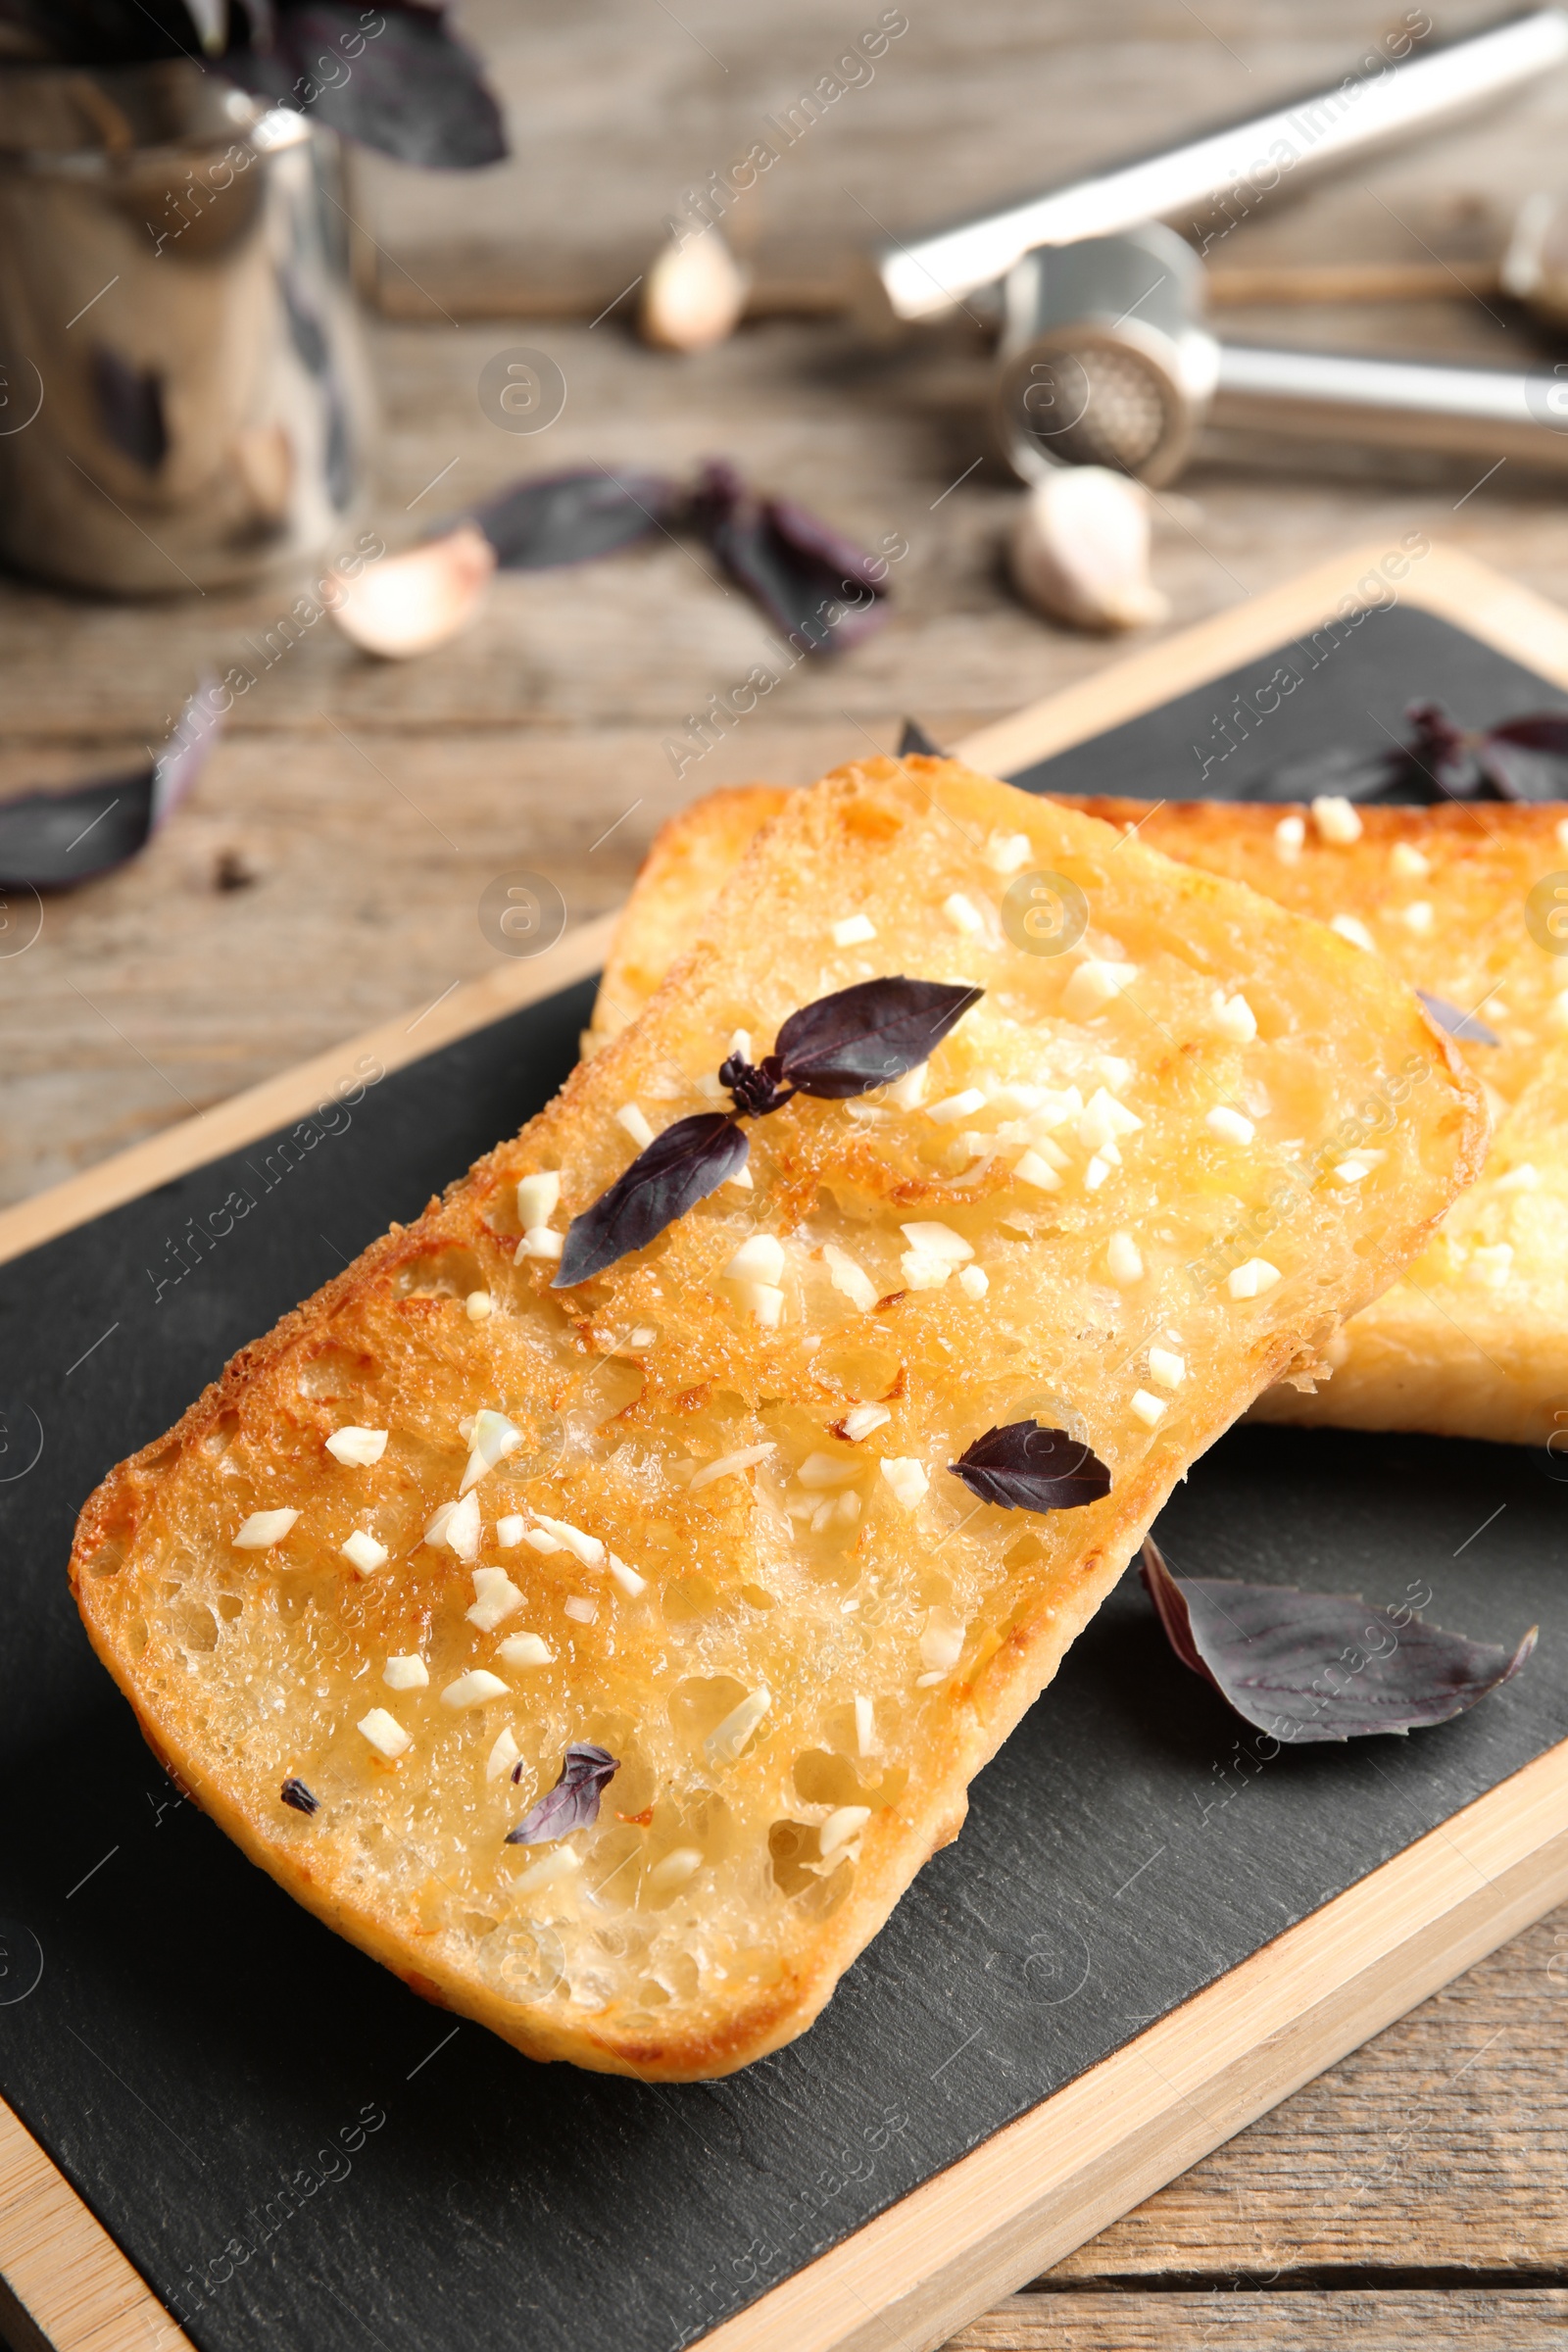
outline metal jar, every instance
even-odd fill
[[[0,68],[0,561],[59,584],[116,595],[158,595],[237,584],[324,549],[360,501],[371,416],[333,139],[302,116],[259,104],[194,64],[178,61],[93,72],[7,64]]]

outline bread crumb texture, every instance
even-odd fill
[[[1382,961],[1233,882],[1182,866],[1105,824],[942,761],[865,761],[789,799],[733,872],[695,948],[534,1121],[231,1365],[168,1437],[111,1473],[82,1513],[71,1573],[88,1632],[158,1749],[210,1813],[293,1894],[421,1990],[539,2057],[669,2081],[724,2074],[802,2032],[930,1852],[957,1833],[969,1781],[1050,1679],[1187,1466],[1274,1380],[1316,1357],[1340,1323],[1413,1258],[1485,1149],[1480,1089]],[[645,1248],[575,1290],[553,1289],[560,1237],[635,1156],[627,1105],[654,1130],[723,1102],[715,1074],[740,1030],[760,1056],[791,1010],[864,978],[897,973],[985,988],[922,1073],[849,1102],[803,1099],[749,1124],[751,1190],[728,1183]],[[1110,1494],[1085,1507],[1037,1514],[977,1501],[949,1468],[987,1430],[1024,1419],[1066,1431],[1110,1469]],[[538,1843],[505,1842],[583,1742],[618,1760],[594,1821]],[[839,948],[833,926],[856,912],[876,936]],[[1371,1164],[1351,1183],[1335,1173],[1354,1141]]]

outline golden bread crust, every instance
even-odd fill
[[[766,2054],[807,2027],[923,1862],[962,1822],[967,1785],[1051,1678],[1179,1477],[1264,1387],[1313,1357],[1337,1322],[1398,1274],[1479,1165],[1486,1126],[1476,1086],[1395,975],[1328,931],[1081,815],[943,762],[871,760],[794,796],[741,861],[693,952],[535,1120],[232,1362],[168,1436],[111,1473],[81,1513],[70,1574],[86,1628],[160,1754],[253,1861],[420,1992],[539,2056],[662,2081],[713,2076]],[[752,1191],[725,1186],[647,1248],[575,1291],[553,1290],[549,1258],[519,1255],[518,1179],[559,1173],[558,1229],[597,1199],[632,1157],[628,1105],[657,1127],[713,1103],[713,1072],[741,1027],[764,1050],[789,1012],[870,969],[986,987],[906,1096],[852,1104],[799,1099],[750,1128]],[[1110,1494],[1084,1508],[1033,1515],[976,1502],[945,1467],[988,1427],[1019,1417],[1072,1425],[1110,1468]],[[1085,896],[1089,929],[1065,956],[1016,943],[993,844],[1005,835]],[[503,1843],[579,1740],[620,1758],[596,1826],[546,1847]],[[477,1481],[481,1525],[466,1558],[429,1533],[464,1479],[468,1416],[510,1414],[522,1446]],[[1363,1187],[1332,1179],[1346,1125],[1373,1119],[1385,1156]],[[728,1265],[755,1237],[777,1248],[776,1306]],[[379,1461],[348,1467],[325,1447],[344,1429],[388,1431]],[[504,1623],[479,1625],[483,1570],[504,1569],[516,1597]],[[967,1248],[980,1288],[930,1265],[930,1228]],[[233,1544],[255,1512],[298,1513],[265,1550]],[[634,1573],[628,1586],[549,1529],[603,1543]],[[411,1743],[393,1759],[360,1728],[380,1709]],[[361,1574],[340,1546],[368,1530],[390,1558]],[[423,1659],[427,1688],[388,1688],[388,1659]],[[496,1673],[500,1694],[448,1703],[474,1671]],[[1219,1008],[1245,992],[1257,1024],[1250,1042]],[[280,1801],[286,1776],[320,1800],[308,1818]],[[516,1667],[506,1642],[537,1635],[547,1659]],[[853,909],[874,938],[838,946],[834,926]],[[852,1440],[844,1416],[858,1402],[886,1418]],[[940,1111],[968,1101],[981,1148]],[[1140,1271],[1107,1270],[1132,1234]],[[1230,1278],[1269,1259],[1261,1292]]]

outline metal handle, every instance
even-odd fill
[[[1568,14],[1548,6],[1251,118],[1217,127],[1173,149],[1137,158],[1094,175],[906,244],[885,243],[874,254],[875,269],[895,317],[908,321],[940,315],[979,288],[1000,279],[1028,250],[1111,234],[1183,209],[1217,205],[1228,197],[1336,164],[1475,107],[1536,78],[1568,57]]]
[[[1206,417],[1207,423],[1311,438],[1409,447],[1498,458],[1515,456],[1537,466],[1568,469],[1568,369],[1524,372],[1464,365],[1404,361],[1221,343],[1218,347],[1218,375]]]

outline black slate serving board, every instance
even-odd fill
[[[0,2088],[203,2352],[445,2352],[481,2343],[502,2352],[673,2352],[735,2313],[1568,1734],[1568,1581],[1561,1572],[1565,1494],[1546,1456],[1488,1446],[1262,1430],[1235,1431],[1199,1466],[1158,1529],[1177,1570],[1354,1590],[1385,1604],[1429,1595],[1436,1620],[1510,1644],[1534,1622],[1543,1632],[1533,1666],[1465,1719],[1416,1737],[1277,1754],[1173,1661],[1131,1576],[1072,1651],[1057,1681],[977,1784],[963,1836],[930,1865],[807,2037],[742,2076],[705,2086],[652,2087],[530,2064],[479,2029],[430,2008],[294,1906],[167,1783],[83,1638],[63,1580],[74,1509],[109,1463],[163,1430],[230,1353],[546,1101],[568,1070],[590,994],[570,989],[380,1080],[287,1169],[269,1141],[202,1168],[0,1268]],[[1562,699],[1532,673],[1426,613],[1373,613],[1348,658],[1314,668],[1268,750],[1273,760],[1361,740],[1436,687],[1470,721]],[[1275,671],[1285,650],[1029,772],[1031,788],[1172,793],[1210,713]],[[204,1254],[182,1238],[236,1190],[255,1206]],[[1254,783],[1259,769],[1235,760],[1225,784]]]

